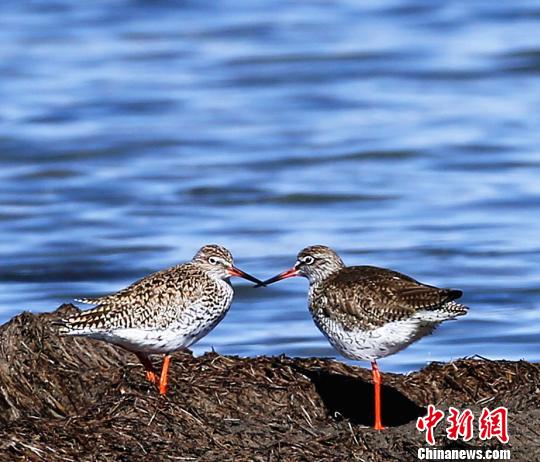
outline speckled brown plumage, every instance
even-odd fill
[[[341,268],[313,286],[310,296],[310,310],[314,316],[325,316],[339,322],[348,330],[360,329],[367,332],[380,327],[390,322],[409,319],[421,310],[442,310],[454,315],[465,314],[466,311],[462,305],[449,303],[462,296],[462,291],[451,289],[442,289],[421,283],[410,277],[392,270],[370,266],[354,266]]]
[[[424,336],[430,334],[438,324],[466,313],[468,308],[453,301],[462,295],[461,290],[443,289],[421,283],[410,277],[392,270],[370,266],[359,266],[347,267],[336,252],[326,246],[316,245],[307,247],[298,253],[294,267],[265,281],[266,285],[292,276],[303,276],[309,280],[309,308],[316,325],[338,351],[348,358],[373,361],[397,352]]]
[[[227,288],[222,286],[211,278],[198,266],[192,263],[187,263],[154,273],[134,283],[128,287],[114,294],[102,297],[79,299],[83,303],[99,305],[95,308],[84,312],[67,320],[67,327],[72,330],[99,329],[137,328],[148,329],[163,329],[182,316],[182,313],[195,303],[200,303],[210,308],[221,308],[223,304],[220,300],[226,301],[229,297]]]
[[[303,276],[309,280],[309,309],[317,326],[335,348],[344,356],[351,359],[371,361],[373,379],[375,386],[375,429],[382,430],[381,407],[381,387],[382,379],[376,360],[398,352],[431,332],[442,322],[467,313],[467,307],[454,301],[462,295],[461,290],[443,289],[421,283],[410,277],[392,270],[370,266],[357,266],[347,267],[336,252],[326,246],[316,245],[307,247],[298,253],[294,267],[264,281],[265,285],[290,277]]]
[[[239,276],[254,282],[261,282],[234,266],[232,254],[225,248],[215,245],[208,245],[201,248],[190,262],[183,264],[149,275],[114,294],[102,297],[81,299],[82,302],[97,305],[97,307],[83,312],[61,322],[60,334],[83,336],[112,343],[135,353],[146,368],[148,379],[156,383],[157,377],[147,354],[162,353],[166,355],[159,384],[162,394],[167,390],[167,375],[170,359],[170,353],[189,346],[203,337],[221,321],[229,309],[233,296],[233,289],[228,278],[235,276]]]

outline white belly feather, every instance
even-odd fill
[[[427,321],[419,314],[418,316],[414,316],[406,320],[390,322],[378,328],[371,330],[346,330],[342,324],[327,317],[315,317],[315,323],[335,348],[345,357],[356,360],[371,361],[391,355],[400,351],[424,336],[432,333],[442,319],[438,319],[437,322]]]

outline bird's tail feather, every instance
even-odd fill
[[[69,335],[71,331],[70,327],[69,326],[68,320],[62,319],[61,320],[53,321],[52,320],[51,325],[57,328],[57,332],[61,335]]]
[[[469,308],[469,307],[454,301],[452,301],[443,305],[440,309],[441,311],[445,311],[445,312],[454,314],[455,316],[459,316],[464,315],[468,312]]]
[[[435,308],[421,310],[416,313],[416,316],[420,319],[425,322],[434,323],[439,323],[445,321],[454,319],[458,317],[466,314],[469,308],[462,304],[458,303],[454,301],[451,301]]]
[[[107,309],[103,306],[98,306],[94,308],[77,313],[70,317],[52,322],[51,324],[59,327],[58,332],[62,335],[77,335],[85,333],[94,329],[95,328],[99,329],[104,327],[105,323],[105,319],[107,316]]]

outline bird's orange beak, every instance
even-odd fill
[[[256,286],[257,287],[263,285],[265,286],[284,279],[299,276],[299,272],[297,268],[294,267],[292,268],[282,272],[277,275],[266,280]]]
[[[236,267],[232,266],[226,270],[228,274],[232,277],[240,277],[255,283],[257,284],[257,286],[265,285],[264,282],[245,272]]]

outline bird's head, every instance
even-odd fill
[[[326,246],[320,245],[314,245],[305,248],[298,253],[296,261],[293,267],[265,281],[264,286],[280,280],[292,277],[299,276],[306,277],[311,284],[319,282],[325,279],[336,271],[344,267],[344,263],[334,250]]]
[[[217,279],[227,280],[231,277],[241,277],[257,284],[264,284],[260,280],[234,266],[234,260],[230,251],[224,247],[219,245],[212,244],[203,246],[196,254],[191,261],[200,267],[210,276]]]

